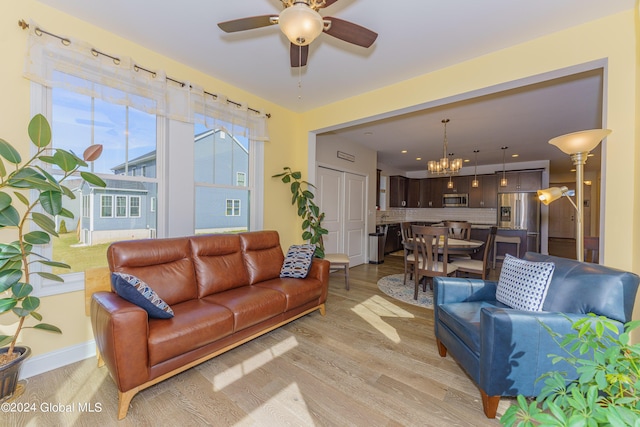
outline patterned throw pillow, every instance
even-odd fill
[[[302,245],[294,245],[290,246],[281,269],[280,277],[297,278],[304,278],[307,276],[313,257],[316,248],[315,244],[304,244]]]
[[[150,317],[157,318],[170,318],[174,316],[174,313],[170,306],[163,300],[144,282],[135,276],[126,273],[114,272],[111,277],[114,289],[118,295],[130,302],[139,306],[147,311]]]
[[[554,262],[533,262],[519,259],[507,254],[504,261],[497,286],[496,297],[497,301],[501,302],[515,309],[530,311],[541,311],[547,294],[548,287],[552,277],[555,267]]]

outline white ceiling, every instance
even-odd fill
[[[289,43],[276,25],[229,35],[217,28],[217,22],[258,15],[278,14],[281,9],[280,0],[190,0],[174,1],[112,0],[99,2],[70,0],[38,0],[43,3],[84,20],[293,111],[302,112],[420,75],[576,25],[633,8],[636,0],[542,0],[525,2],[509,0],[464,1],[460,0],[341,0],[322,10],[320,14],[353,22],[377,32],[379,37],[371,48],[364,49],[323,34],[310,45],[308,66],[293,70],[289,65]],[[502,160],[500,146],[509,146],[508,154],[518,152],[521,160],[551,159],[560,172],[570,162],[556,149],[548,150],[548,139],[568,132],[601,126],[601,74],[588,74],[537,86],[427,110],[426,115],[417,114],[333,133],[378,149],[381,162],[407,170],[417,169],[415,157],[422,154],[424,160],[442,156],[442,118],[451,118],[448,130],[450,151],[468,158],[473,156],[473,148],[479,148],[478,164],[495,163],[495,154]],[[73,37],[73,28],[49,30]],[[410,150],[410,156],[398,156],[400,145]],[[586,164],[598,165],[595,159]],[[98,46],[108,52],[109,46]]]

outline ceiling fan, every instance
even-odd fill
[[[322,17],[318,11],[334,4],[337,0],[281,0],[284,8],[279,15],[264,15],[244,18],[218,23],[219,28],[228,33],[248,30],[277,24],[291,42],[290,53],[291,67],[300,67],[306,65],[308,56],[308,45],[323,32],[341,40],[366,48],[370,47],[376,39],[378,34],[368,29],[353,23],[333,17]]]

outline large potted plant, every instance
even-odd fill
[[[302,220],[302,239],[316,245],[315,256],[320,258],[324,258],[324,246],[322,236],[328,234],[328,231],[322,227],[322,222],[325,216],[314,202],[314,193],[309,189],[315,187],[307,181],[301,179],[303,175],[298,171],[294,171],[289,167],[283,167],[284,172],[271,176],[274,178],[280,178],[283,183],[290,184],[290,190],[292,194],[291,204],[297,206],[297,214]]]
[[[550,372],[539,378],[546,381],[539,396],[534,400],[527,400],[523,395],[517,396],[517,403],[509,407],[500,420],[505,426],[640,426],[640,343],[630,344],[630,332],[640,326],[640,321],[633,321],[625,324],[624,333],[619,333],[617,326],[608,318],[591,314],[590,316],[576,321],[571,325],[575,332],[561,336],[546,326],[548,331],[567,353],[560,355],[550,355],[555,363],[563,361],[574,367],[578,375],[577,379],[567,379],[564,372]]]
[[[29,138],[36,148],[35,154],[24,163],[19,153],[10,143],[0,138],[0,229],[14,229],[18,238],[11,242],[0,241],[0,314],[16,316],[17,325],[12,335],[0,335],[0,347],[9,345],[0,349],[0,400],[14,394],[20,365],[30,353],[30,348],[16,346],[21,331],[28,328],[57,333],[62,332],[57,326],[41,322],[43,317],[37,311],[40,305],[40,299],[33,295],[32,276],[36,274],[46,279],[63,282],[60,276],[34,269],[36,264],[62,268],[71,268],[66,264],[50,260],[34,250],[35,246],[50,244],[52,236],[57,237],[56,226],[52,217],[57,215],[72,219],[74,214],[62,206],[63,197],[75,198],[74,194],[62,182],[99,157],[103,147],[97,144],[89,147],[81,158],[69,151],[50,148],[51,128],[45,117],[39,114],[32,118],[28,126]],[[80,171],[81,178],[97,186],[106,187],[105,182],[92,173]],[[60,170],[61,175],[57,178],[46,170],[45,163]],[[27,319],[34,319],[38,323],[32,324]]]

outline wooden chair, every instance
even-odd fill
[[[516,236],[506,236],[497,234],[494,239],[493,260],[493,269],[496,269],[496,260],[503,260],[505,257],[502,255],[497,255],[498,243],[508,244],[515,244],[515,253],[513,254],[516,258],[520,256],[520,247],[521,241],[520,237]]]
[[[584,237],[584,261],[587,262],[599,264],[599,237]]]
[[[467,222],[459,221],[444,221],[444,226],[448,229],[449,233],[449,238],[452,238],[460,240],[471,240],[471,223]],[[470,255],[466,253],[459,253],[454,250],[456,249],[451,249],[449,253],[452,259],[471,259]]]
[[[461,272],[469,274],[480,275],[483,280],[487,280],[491,268],[490,259],[490,253],[493,251],[494,245],[493,245],[497,231],[497,227],[492,225],[484,247],[484,251],[482,260],[470,259],[455,259],[450,263],[457,267],[456,275]]]
[[[403,222],[399,225],[401,225],[402,242],[404,254],[404,285],[406,285],[407,279],[408,274],[411,280],[415,270],[415,259],[414,252],[413,239],[412,226],[410,222]]]
[[[414,255],[416,259],[414,266],[414,280],[415,284],[414,297],[417,301],[420,280],[423,278],[432,278],[438,276],[450,276],[456,272],[457,267],[447,262],[448,258],[448,229],[444,227],[422,226],[413,226]],[[423,288],[423,292],[426,291],[426,279]],[[439,254],[441,254],[443,261],[439,261]]]
[[[336,271],[342,269],[344,270],[345,284],[345,289],[349,291],[349,258],[347,254],[339,253],[327,253],[324,258],[330,262],[330,272]]]

